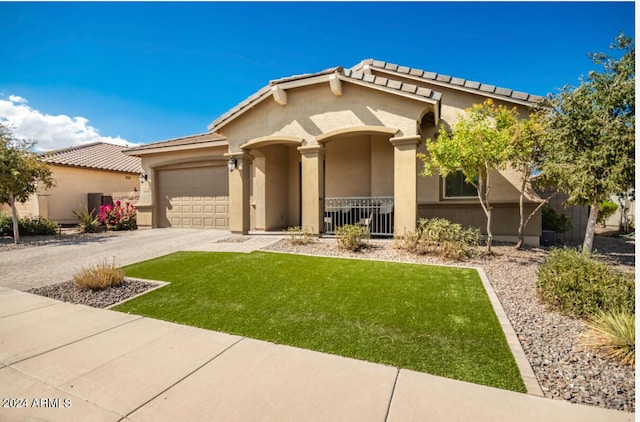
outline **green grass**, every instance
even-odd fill
[[[167,281],[171,284],[119,306],[117,310],[248,337],[365,360],[505,389],[524,392],[524,385],[499,323],[476,270],[374,261],[329,258],[262,252],[248,254],[232,253],[181,252],[125,267],[127,276]]]

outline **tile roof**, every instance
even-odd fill
[[[434,84],[467,91],[475,92],[481,95],[489,95],[496,98],[500,98],[517,102],[523,104],[528,105],[541,100],[541,96],[534,95],[505,88],[503,88],[464,79],[408,67],[372,59],[366,59],[350,69],[354,71],[366,71],[367,67],[379,70],[386,73],[392,73],[409,78],[417,79]]]
[[[92,143],[55,150],[45,153],[42,157],[43,161],[53,164],[113,171],[122,172],[140,173],[142,170],[140,158],[126,155],[121,152],[126,148],[121,146],[102,142]]]
[[[123,150],[127,153],[150,150],[162,148],[166,148],[178,146],[193,145],[218,141],[226,141],[226,137],[223,136],[216,133],[205,133],[201,134],[155,142]]]
[[[369,74],[352,69],[347,69],[340,66],[334,67],[318,72],[291,76],[275,80],[270,81],[268,86],[262,88],[252,95],[216,119],[209,125],[209,129],[213,130],[221,124],[235,116],[240,114],[246,109],[250,108],[271,95],[271,88],[278,85],[332,74],[336,74],[340,76],[342,80],[349,81],[363,85],[367,85],[373,88],[392,91],[402,94],[410,94],[416,97],[431,101],[440,101],[442,94],[436,91],[423,87]]]
[[[343,68],[344,67],[339,66],[335,67],[329,68],[319,72],[296,75],[291,76],[278,79],[270,81],[269,85],[271,86],[276,85],[281,83],[304,79],[338,72],[342,72]]]

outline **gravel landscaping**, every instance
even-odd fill
[[[98,308],[105,308],[145,292],[158,286],[158,284],[134,280],[125,279],[121,285],[103,290],[85,290],[79,289],[74,281],[70,281],[28,290],[27,292],[72,303],[86,305]]]
[[[538,301],[535,285],[537,267],[544,259],[548,252],[547,248],[526,248],[520,251],[515,250],[512,245],[496,245],[494,249],[495,255],[489,258],[482,256],[460,263],[441,260],[432,256],[416,256],[394,249],[391,241],[372,241],[370,247],[356,253],[339,250],[334,239],[323,239],[310,245],[291,245],[288,240],[284,239],[263,250],[327,256],[334,256],[393,261],[482,267],[489,278],[516,332],[546,397],[635,413],[635,373],[634,368],[603,357],[581,345],[579,339],[580,333],[585,330],[585,324],[581,321],[550,310]],[[100,307],[105,307],[146,290],[157,285],[144,286],[128,280],[122,288],[102,292],[99,299],[94,292],[78,291],[72,282],[31,290],[31,292],[58,299]],[[607,261],[623,271],[635,271],[635,245],[633,240],[600,236],[596,236],[594,247]],[[37,246],[36,242],[20,247]],[[241,239],[227,239],[233,242]]]

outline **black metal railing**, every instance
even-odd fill
[[[393,214],[394,198],[391,196],[381,196],[379,197],[333,197],[324,199],[324,217],[323,232],[327,234],[334,234],[337,228],[347,224],[357,224],[364,225],[369,228],[371,235],[378,236],[393,236]]]

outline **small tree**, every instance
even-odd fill
[[[464,174],[466,182],[472,184],[476,189],[480,204],[487,218],[486,230],[487,234],[487,253],[490,254],[493,237],[491,227],[491,218],[492,208],[490,199],[491,183],[491,171],[504,169],[508,162],[508,145],[514,134],[515,123],[518,117],[515,109],[510,110],[503,106],[495,106],[490,98],[482,104],[476,104],[466,110],[449,132],[442,125],[437,136],[437,140],[427,139],[426,147],[429,154],[417,154],[424,164],[423,176],[428,176],[432,174],[434,169],[438,168],[441,175],[445,177],[450,174],[460,170]]]
[[[518,241],[515,248],[519,250],[522,246],[525,228],[535,214],[555,196],[559,193],[557,189],[540,203],[529,215],[525,216],[524,205],[524,199],[528,189],[531,189],[531,178],[535,172],[541,173],[537,176],[536,183],[540,186],[551,186],[556,183],[544,171],[545,158],[549,149],[554,147],[544,135],[544,127],[537,115],[533,113],[529,118],[516,121],[513,137],[510,142],[508,152],[510,165],[520,174],[520,185],[519,210],[520,218],[518,232]]]
[[[0,203],[10,204],[12,217],[14,244],[20,241],[16,206],[16,202],[25,203],[30,195],[36,192],[39,181],[46,188],[52,187],[54,183],[49,165],[41,160],[32,150],[36,142],[14,139],[12,132],[0,122]]]
[[[591,71],[578,87],[565,86],[556,95],[550,94],[536,108],[544,121],[545,135],[553,145],[545,159],[545,173],[559,182],[557,187],[569,195],[568,203],[591,206],[583,246],[584,252],[591,252],[600,203],[609,198],[612,193],[625,192],[633,185],[635,178],[635,49],[630,38],[620,34],[611,48],[625,52],[619,60],[601,53],[589,54],[595,65],[603,65],[603,72]]]

